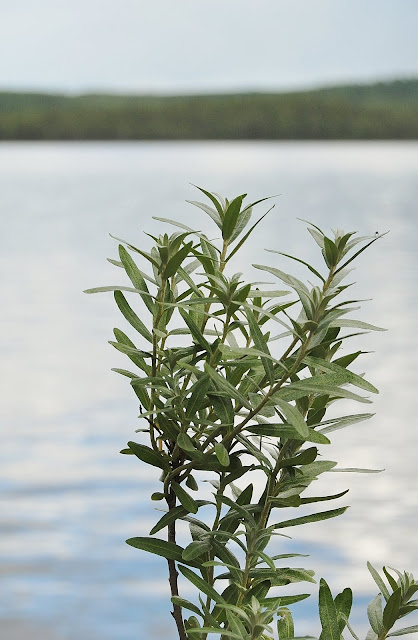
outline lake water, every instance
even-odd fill
[[[148,238],[141,232],[160,229],[150,216],[173,217],[213,235],[203,213],[183,201],[198,198],[190,182],[232,197],[247,191],[251,200],[279,193],[275,208],[254,233],[245,256],[237,261],[234,268],[257,280],[261,277],[249,267],[252,262],[273,264],[306,277],[305,273],[278,256],[262,253],[265,246],[316,261],[317,247],[297,218],[305,218],[326,229],[340,227],[366,234],[391,231],[358,260],[356,298],[374,298],[364,306],[358,317],[390,329],[353,340],[351,347],[373,352],[360,363],[381,392],[374,403],[375,418],[334,434],[327,456],[345,467],[385,468],[385,473],[372,475],[331,474],[332,490],[352,489],[347,498],[334,506],[353,505],[342,518],[295,529],[286,548],[313,554],[305,563],[327,579],[334,590],[350,585],[357,592],[356,628],[365,629],[364,604],[376,593],[365,562],[418,572],[416,532],[418,526],[416,390],[417,332],[417,260],[418,144],[388,142],[298,143],[288,142],[134,143],[10,143],[0,145],[0,264],[2,296],[0,323],[1,426],[0,509],[0,636],[14,620],[42,626],[63,640],[173,640],[177,636],[167,606],[166,563],[125,545],[126,537],[146,535],[158,516],[148,498],[158,482],[142,465],[117,454],[138,427],[136,400],[126,380],[109,371],[111,367],[126,365],[123,357],[107,345],[113,326],[124,327],[110,294],[84,296],[82,289],[105,284],[121,284],[121,273],[105,260],[116,255],[117,245],[108,232],[146,247]],[[295,608],[299,634],[315,630],[316,596]]]

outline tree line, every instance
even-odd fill
[[[418,80],[399,80],[394,82],[346,86],[287,93],[255,93],[215,95],[156,96],[88,95],[72,96],[34,93],[0,92],[0,140],[138,140],[247,139],[418,139]]]

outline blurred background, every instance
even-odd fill
[[[0,5],[0,268],[2,291],[0,326],[1,433],[0,502],[0,638],[7,640],[175,640],[175,629],[169,611],[165,562],[126,546],[125,538],[146,534],[159,516],[149,498],[159,481],[140,465],[117,454],[138,427],[138,405],[127,381],[109,370],[125,364],[123,356],[107,345],[115,326],[125,329],[110,294],[85,297],[83,288],[121,283],[121,274],[105,258],[116,257],[117,245],[108,232],[145,247],[148,233],[161,229],[151,216],[171,217],[216,236],[203,213],[184,202],[198,197],[190,182],[230,197],[247,192],[251,201],[278,193],[275,209],[254,232],[244,257],[236,259],[234,270],[259,280],[250,263],[269,263],[286,270],[285,258],[264,254],[264,248],[287,252],[319,265],[318,249],[298,218],[306,218],[326,230],[339,227],[363,235],[391,231],[357,261],[355,297],[369,299],[357,316],[389,330],[353,339],[345,349],[371,351],[356,368],[380,389],[372,420],[336,433],[324,455],[342,465],[386,469],[375,475],[332,474],[334,492],[350,488],[348,512],[341,518],[293,530],[285,549],[312,555],[305,562],[336,589],[351,586],[357,595],[353,626],[362,634],[367,628],[365,605],[376,593],[365,562],[418,572],[417,428],[416,424],[417,296],[418,47],[416,40],[418,5],[414,0],[314,0],[210,0],[101,1],[3,0]],[[312,585],[313,598],[294,607],[298,634],[317,633],[317,587]]]

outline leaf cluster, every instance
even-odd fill
[[[329,407],[342,398],[368,405],[370,395],[378,392],[374,385],[349,367],[363,352],[339,353],[349,336],[382,329],[350,317],[359,301],[345,298],[349,285],[343,283],[353,261],[379,237],[362,237],[336,230],[331,237],[309,222],[308,230],[320,249],[324,268],[318,268],[295,256],[280,254],[304,265],[316,281],[308,284],[274,266],[257,264],[253,267],[269,274],[273,284],[246,282],[240,273],[227,274],[227,267],[266,213],[250,226],[254,207],[264,200],[245,205],[245,193],[230,200],[200,188],[207,202],[191,202],[212,219],[220,236],[219,242],[177,221],[156,218],[178,229],[171,235],[150,236],[154,244],[148,252],[120,239],[118,259],[110,261],[127,276],[128,284],[92,289],[87,292],[113,291],[118,308],[135,334],[133,340],[120,329],[114,329],[113,346],[128,357],[134,370],[115,369],[128,378],[140,404],[141,442],[130,441],[122,452],[161,470],[160,485],[150,498],[167,503],[167,508],[146,537],[133,537],[127,541],[131,546],[167,558],[174,616],[180,639],[204,640],[215,632],[223,639],[269,640],[275,618],[280,640],[294,638],[293,619],[288,606],[309,597],[307,593],[289,595],[284,587],[292,583],[315,582],[312,570],[287,565],[300,554],[272,555],[270,543],[286,529],[333,518],[345,512],[346,506],[307,512],[304,505],[337,500],[348,492],[318,496],[307,491],[321,474],[338,471],[337,463],[322,457],[331,432],[371,418],[371,412],[327,417]],[[399,577],[398,586],[385,569],[393,594],[377,583],[387,602],[380,618],[377,603],[370,608],[372,631],[367,640],[382,640],[398,618],[416,607],[409,600],[416,584],[409,573]],[[348,588],[334,599],[325,581],[320,581],[319,602],[323,640],[340,639],[348,623],[352,597]],[[179,596],[178,572],[198,590],[198,601],[189,601]],[[176,543],[176,524],[181,520],[189,523],[190,541],[184,548]],[[201,483],[209,479],[213,488],[211,500],[198,499]],[[300,509],[296,518],[280,509]],[[166,533],[167,539],[153,536]]]

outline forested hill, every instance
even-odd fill
[[[47,94],[0,92],[0,140],[159,140],[228,139],[418,139],[418,80],[400,80],[368,85],[353,85],[284,93],[254,93],[207,95],[161,96],[98,94],[74,96]]]

